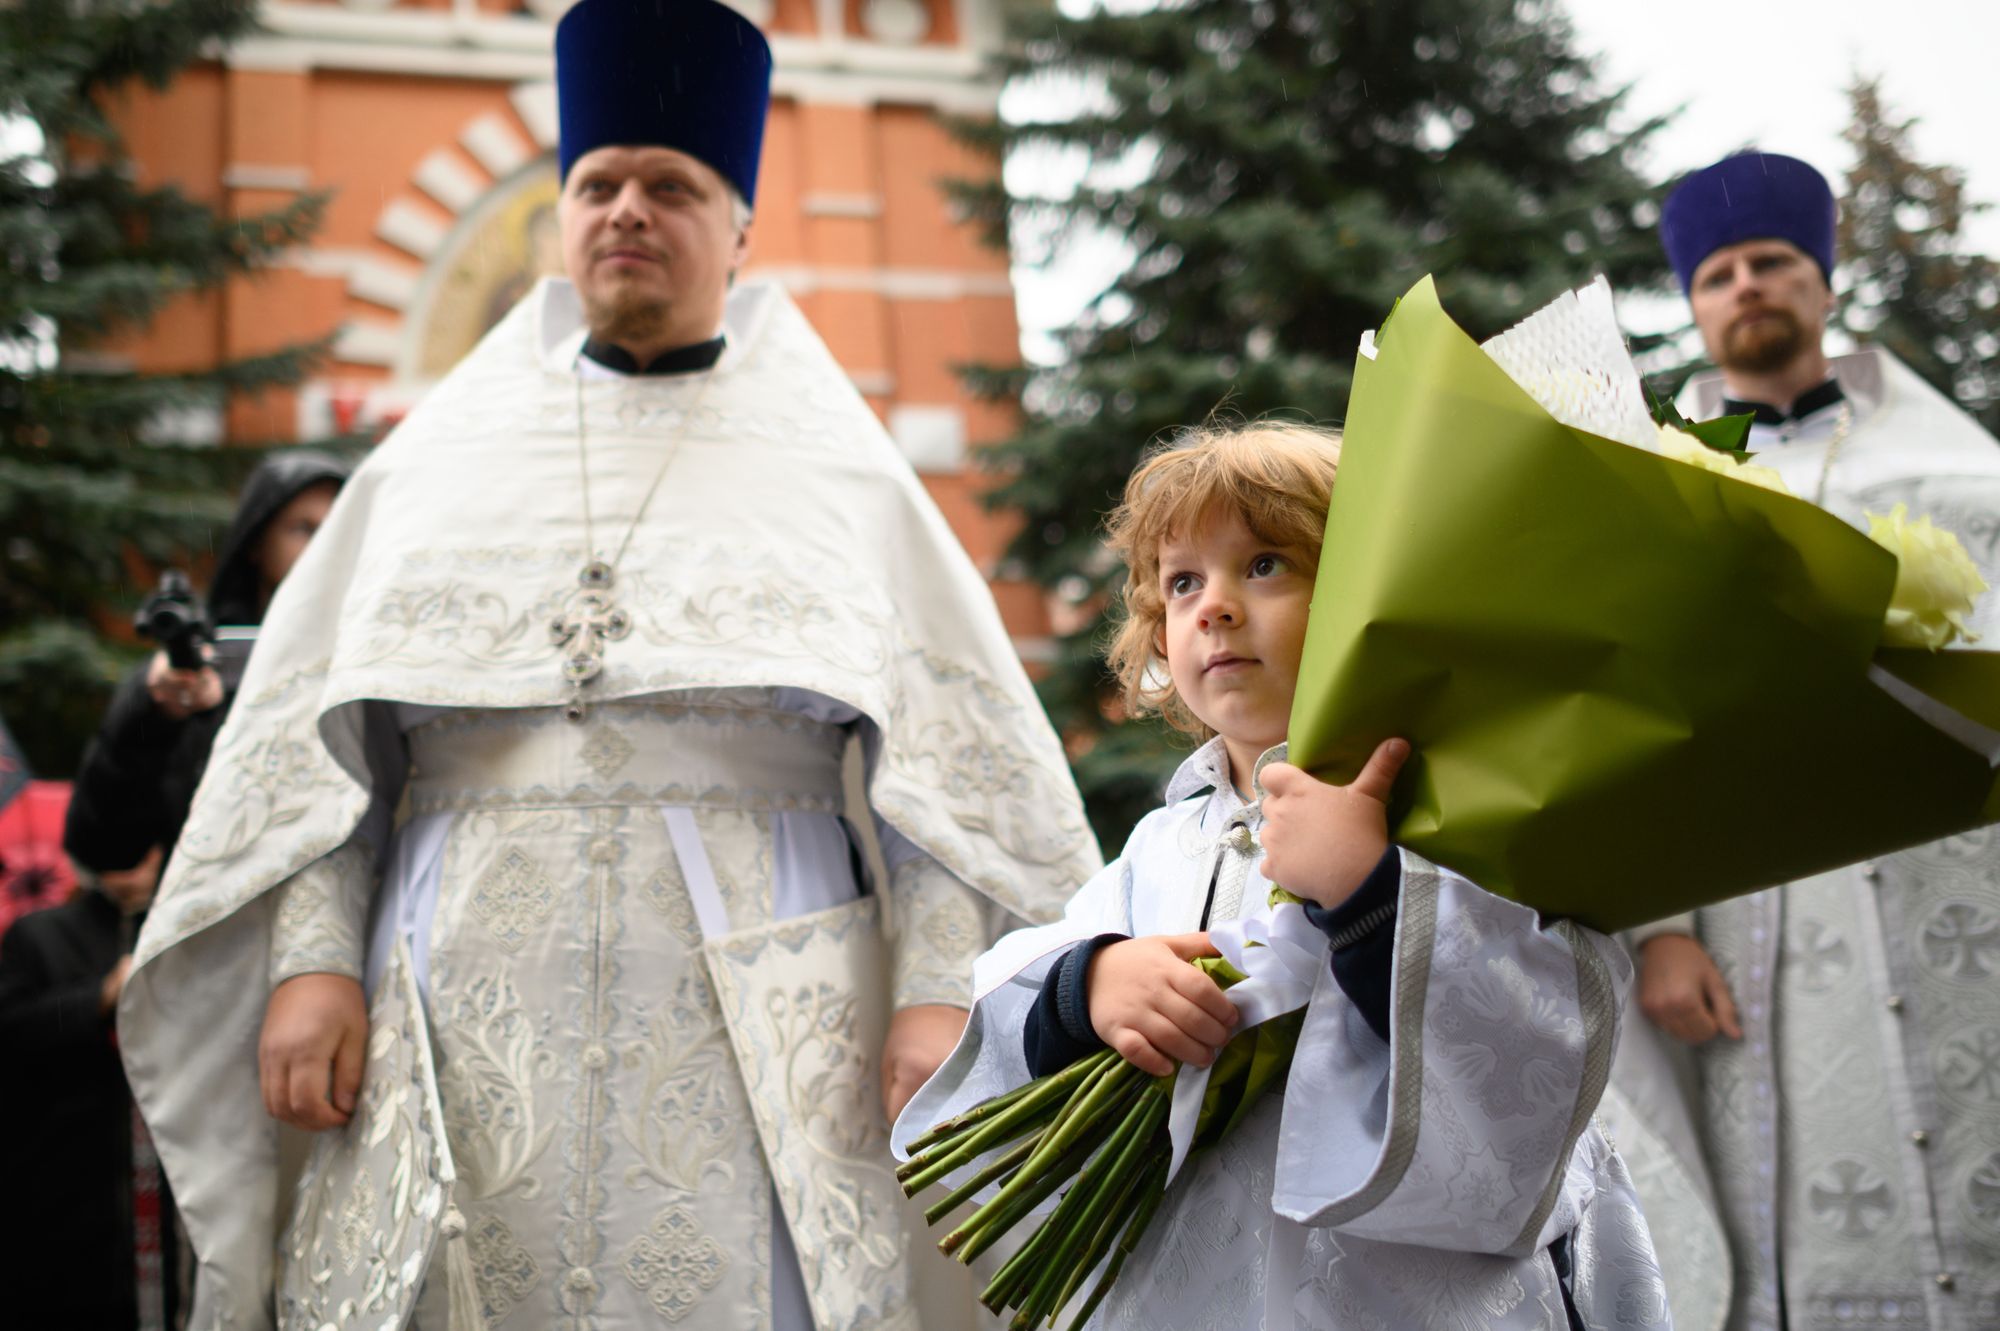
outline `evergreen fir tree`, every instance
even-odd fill
[[[1124,725],[1099,656],[1103,598],[1113,572],[1100,547],[1100,522],[1148,442],[1218,410],[1251,418],[1275,411],[1333,423],[1342,419],[1359,338],[1423,274],[1435,273],[1448,308],[1475,336],[1487,336],[1600,271],[1622,291],[1663,281],[1654,191],[1633,160],[1659,121],[1618,129],[1622,91],[1602,89],[1559,7],[1541,0],[1183,0],[1143,12],[1017,13],[1009,73],[1090,89],[1085,110],[1049,123],[965,125],[968,139],[995,151],[1059,148],[1099,166],[1150,165],[1129,189],[1090,182],[1069,200],[1009,200],[998,186],[959,185],[958,195],[998,240],[1048,225],[1101,228],[1125,237],[1136,260],[1061,338],[1061,364],[1052,370],[974,371],[980,390],[1022,401],[1021,431],[989,454],[1000,475],[992,499],[1026,518],[1012,552],[1025,574],[1092,611],[1093,623],[1067,636],[1042,693],[1070,745],[1101,839],[1115,848],[1136,815],[1152,806],[1177,753],[1155,724]]]
[[[297,382],[318,347],[297,347],[191,374],[158,375],[93,369],[90,348],[146,325],[169,301],[245,274],[311,235],[324,200],[306,196],[280,212],[229,219],[171,189],[136,185],[110,111],[112,99],[141,85],[162,89],[211,42],[227,41],[253,27],[256,0],[18,0],[0,8],[0,119],[39,129],[42,148],[0,161],[0,566],[0,707],[39,775],[66,776],[99,719],[112,682],[138,652],[120,626],[144,590],[137,578],[208,547],[232,514],[231,492],[257,455],[242,449],[194,449],[161,440],[163,420],[220,405],[228,394]]]
[[[2000,263],[1987,256],[1965,252],[1962,231],[1967,218],[1986,207],[1966,198],[1964,173],[1957,168],[1918,161],[1911,140],[1915,120],[1896,120],[1883,102],[1878,79],[1857,79],[1849,88],[1852,119],[1843,136],[1857,155],[1847,175],[1839,222],[1838,248],[1849,287],[1841,322],[1862,341],[1880,344],[1981,422],[1989,432],[2000,434]]]

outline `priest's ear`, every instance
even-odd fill
[[[729,271],[729,283],[732,287],[737,274],[747,261],[751,246],[751,230],[754,217],[750,206],[732,185],[728,190],[731,214],[731,224],[735,235]]]

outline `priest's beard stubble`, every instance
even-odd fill
[[[1762,375],[1779,370],[1790,364],[1805,348],[1805,331],[1796,317],[1788,310],[1773,308],[1757,311],[1760,317],[1744,322],[1732,323],[1725,332],[1720,360],[1723,369]]]
[[[593,338],[623,347],[649,346],[659,337],[667,322],[668,309],[665,304],[630,291],[618,291],[606,296],[584,296],[585,317]]]

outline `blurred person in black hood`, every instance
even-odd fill
[[[187,1305],[181,1245],[163,1175],[130,1096],[115,1039],[115,1005],[132,963],[129,949],[158,882],[161,855],[155,848],[134,868],[97,874],[80,868],[78,889],[66,902],[21,916],[0,939],[0,1066],[6,1069],[0,1100],[0,1327],[73,1331],[167,1331]]]
[[[129,869],[140,864],[155,846],[169,859],[232,698],[215,669],[173,670],[163,650],[125,677],[78,772],[65,829],[64,848],[81,867],[98,872]],[[208,598],[209,621],[218,627],[259,625],[271,596],[322,523],[350,469],[341,459],[317,451],[296,449],[275,453],[252,472],[218,559]]]
[[[161,651],[123,680],[78,773],[64,829],[64,847],[77,867],[81,889],[66,903],[21,918],[0,941],[0,1108],[0,1327],[94,1331],[166,1331],[187,1307],[172,1196],[129,1092],[117,1048],[115,1012],[131,964],[133,944],[233,696],[215,669],[174,670]],[[345,463],[321,452],[290,450],[272,455],[251,474],[218,560],[209,600],[213,625],[258,625],[274,591],[316,533],[349,471]]]

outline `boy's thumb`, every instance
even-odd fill
[[[1387,803],[1397,776],[1411,753],[1409,742],[1398,737],[1382,741],[1350,786],[1354,792]]]
[[[1262,768],[1257,774],[1257,780],[1267,794],[1284,796],[1311,778],[1301,769],[1285,762],[1273,762]]]

